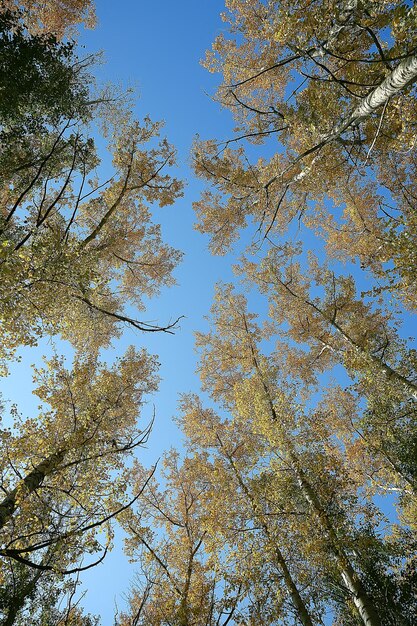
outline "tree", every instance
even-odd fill
[[[224,78],[216,97],[232,111],[237,123],[236,136],[224,142],[215,141],[197,142],[194,151],[195,171],[211,185],[196,204],[200,231],[211,233],[213,250],[223,253],[237,237],[239,231],[250,219],[256,223],[258,239],[262,242],[287,232],[294,219],[322,234],[328,245],[328,251],[340,258],[360,260],[363,266],[372,270],[385,289],[395,288],[408,307],[415,307],[416,286],[413,276],[415,240],[415,159],[412,147],[415,142],[415,82],[417,74],[415,8],[407,3],[339,1],[309,3],[293,0],[244,2],[240,0],[229,0],[224,18],[229,25],[229,34],[217,38],[205,61],[208,70],[221,72]],[[267,144],[266,152],[274,156],[254,161],[250,156],[256,151],[245,143]]]
[[[69,586],[68,577],[102,562],[112,545],[113,521],[140,496],[130,492],[125,461],[147,438],[150,427],[138,428],[137,415],[146,395],[157,388],[156,361],[143,350],[131,349],[111,367],[99,362],[98,352],[120,333],[119,325],[125,323],[141,331],[171,331],[176,321],[162,326],[137,320],[124,309],[129,306],[144,309],[143,300],[173,282],[172,271],[182,254],[163,243],[159,226],[152,222],[150,207],[155,201],[161,206],[172,204],[181,193],[182,184],[164,172],[175,163],[175,151],[160,134],[162,125],[147,117],[140,123],[132,119],[127,99],[110,89],[97,91],[90,70],[92,60],[76,58],[73,43],[59,41],[72,25],[83,20],[89,1],[57,3],[7,3],[0,12],[0,89],[4,96],[0,106],[0,199],[0,254],[2,339],[0,353],[2,368],[20,345],[34,345],[40,337],[56,335],[71,341],[76,350],[72,371],[56,356],[35,372],[36,392],[41,402],[39,415],[24,420],[13,407],[14,425],[2,429],[0,527],[1,541],[0,618],[5,625],[23,624],[30,614],[33,623],[92,625],[95,620],[83,614],[71,600],[64,614],[59,607],[61,592]],[[99,181],[97,170],[100,164],[94,140],[98,128],[107,140],[113,157],[113,170],[105,181]]]
[[[3,4],[5,9],[18,10],[24,10],[25,14],[25,25],[32,34],[46,33],[50,33],[60,38],[68,34],[74,35],[75,31],[75,27],[82,23],[89,28],[95,27],[95,8],[93,0],[65,0],[58,2],[55,0],[44,0],[41,2],[38,0],[4,0]]]
[[[348,370],[360,372],[362,368],[372,368],[375,374],[402,390],[405,397],[417,399],[417,386],[415,379],[414,353],[398,335],[396,314],[382,303],[377,309],[373,300],[367,302],[357,294],[353,275],[337,275],[327,266],[326,261],[319,260],[311,251],[306,271],[301,270],[302,259],[297,257],[297,249],[289,245],[273,248],[259,266],[254,262],[245,264],[246,272],[259,286],[262,291],[270,296],[270,319],[279,324],[286,320],[290,327],[287,333],[280,333],[281,338],[287,336],[298,343],[311,343],[311,351],[306,356],[306,365],[312,374],[315,369],[326,369],[336,362],[344,362]],[[320,290],[324,296],[320,297],[312,295]]]
[[[1,90],[3,94],[1,105],[1,120],[3,129],[15,131],[16,136],[33,132],[46,133],[48,125],[57,124],[61,118],[70,118],[75,114],[91,117],[88,106],[88,86],[92,79],[82,72],[82,63],[78,62],[74,50],[75,43],[71,42],[61,43],[52,34],[31,35],[26,32],[22,13],[2,10],[0,14],[1,34],[0,60],[1,68]],[[2,142],[6,139],[3,133]]]
[[[94,107],[90,100],[89,88],[93,78],[87,73],[87,64],[77,61],[73,42],[61,43],[52,35],[28,35],[22,21],[23,13],[1,10],[0,17],[0,90],[3,95],[0,106],[1,148],[1,180],[3,186],[11,180],[17,184],[16,174],[41,161],[47,138],[51,135],[51,128],[58,127],[62,120],[75,118],[85,122],[91,120]]]
[[[186,436],[187,450],[192,459],[188,463],[189,470],[200,489],[204,489],[204,501],[200,506],[204,511],[204,518],[211,531],[205,546],[211,557],[215,554],[222,567],[232,568],[235,578],[241,576],[241,582],[252,602],[253,619],[262,623],[275,623],[278,619],[310,626],[321,621],[325,594],[320,571],[310,567],[300,550],[291,517],[302,515],[302,509],[288,500],[285,479],[275,482],[272,496],[269,450],[263,438],[242,419],[237,423],[227,417],[223,419],[212,409],[205,408],[197,396],[189,395],[182,398],[180,423]]]
[[[229,286],[218,291],[213,311],[213,331],[198,336],[198,343],[202,349],[201,372],[204,388],[230,412],[237,424],[247,423],[264,437],[270,447],[271,464],[290,474],[292,487],[292,501],[297,496],[304,504],[304,513],[309,521],[308,532],[304,536],[307,545],[314,544],[312,560],[315,550],[324,570],[332,568],[331,578],[339,575],[346,604],[353,604],[363,624],[381,623],[384,610],[374,600],[369,582],[361,572],[361,561],[366,555],[366,542],[361,543],[365,549],[365,554],[361,556],[358,550],[360,544],[352,533],[359,515],[372,519],[372,524],[377,524],[374,518],[374,505],[359,502],[356,484],[351,481],[345,467],[343,447],[339,447],[329,424],[323,421],[319,410],[308,413],[295,401],[299,396],[294,383],[285,392],[285,379],[279,379],[275,358],[261,355],[258,345],[263,336],[254,320],[254,316],[247,313],[244,297],[234,295]]]
[[[12,66],[26,68],[18,76],[11,100],[0,111],[0,122],[6,149],[2,156],[3,162],[1,197],[2,214],[0,228],[2,294],[0,312],[3,328],[2,354],[7,357],[20,344],[32,345],[44,334],[59,334],[79,348],[87,346],[94,351],[118,334],[117,324],[126,323],[142,331],[169,330],[176,322],[169,322],[163,326],[138,321],[123,310],[129,304],[143,309],[143,297],[155,295],[160,288],[173,282],[171,274],[181,255],[162,241],[159,225],[152,224],[149,206],[156,202],[162,206],[172,203],[181,193],[181,183],[164,173],[164,167],[175,164],[175,151],[164,138],[158,141],[161,125],[145,118],[142,124],[132,120],[130,115],[110,94],[94,97],[89,91],[83,64],[74,57],[71,44],[60,44],[51,36],[29,36],[20,29],[14,30],[12,18],[3,16],[3,62],[15,57]],[[101,115],[113,157],[114,173],[101,184],[94,173],[99,163],[89,123],[95,115]],[[26,107],[14,107],[13,101],[23,98]],[[24,96],[33,81],[33,93],[29,99]],[[4,88],[10,83],[10,76],[6,73]]]
[[[37,573],[61,577],[91,567],[102,560],[112,545],[112,520],[129,506],[140,494],[135,494],[128,500],[125,463],[131,452],[146,440],[149,428],[138,429],[136,420],[145,395],[156,389],[156,361],[144,352],[131,349],[110,368],[98,362],[95,357],[77,358],[71,371],[66,369],[62,360],[56,357],[47,363],[47,367],[36,371],[37,393],[43,408],[38,417],[24,420],[16,412],[14,428],[2,430],[1,488],[4,495],[0,505],[0,524],[3,585],[7,584],[7,578],[15,579],[13,572],[17,565],[25,567],[23,587],[19,586],[16,602],[8,611],[17,614],[27,598],[38,590]],[[80,563],[87,554],[102,553],[96,561]],[[98,531],[105,531],[101,538]]]
[[[241,388],[235,392],[242,408],[222,417],[213,408],[206,408],[197,396],[183,397],[180,422],[186,436],[187,453],[192,457],[192,470],[188,469],[197,485],[204,490],[204,500],[200,505],[210,532],[205,549],[211,554],[218,553],[223,567],[234,565],[237,575],[242,574],[250,596],[261,610],[255,623],[307,623],[322,624],[323,614],[335,613],[342,624],[361,623],[352,611],[351,598],[338,581],[338,572],[332,568],[325,537],[312,521],[311,514],[298,490],[290,467],[286,464],[281,448],[277,448],[271,437],[266,438],[259,420],[247,420],[254,407],[253,394],[241,397]],[[341,511],[336,508],[344,491],[346,513],[358,518],[354,526],[344,527],[346,546],[363,578],[367,591],[384,619],[384,624],[412,624],[415,605],[411,591],[413,584],[409,576],[413,569],[415,543],[411,536],[381,536],[375,527],[381,520],[373,508],[360,504],[345,469],[341,467],[342,455],[335,450],[321,420],[320,410],[303,416],[302,431],[295,442],[315,488],[330,507],[333,522],[342,533]],[[303,601],[295,593],[297,586]]]
[[[229,32],[218,36],[204,63],[210,71],[220,71],[224,79],[217,93],[218,100],[232,111],[236,122],[235,134],[225,141],[196,141],[194,153],[195,171],[210,184],[196,205],[200,230],[212,234],[211,249],[224,254],[239,237],[240,230],[253,221],[256,230],[252,243],[237,270],[250,287],[255,286],[269,297],[269,317],[263,337],[277,341],[272,357],[283,380],[298,381],[295,393],[303,402],[314,392],[321,395],[320,423],[327,433],[340,439],[346,473],[371,502],[375,495],[397,492],[399,511],[405,529],[415,523],[415,438],[416,364],[413,343],[403,339],[404,303],[409,310],[416,307],[415,258],[415,110],[416,52],[415,7],[408,3],[370,2],[299,2],[295,0],[247,2],[232,0],[226,3]],[[222,377],[221,326],[208,372],[202,368],[210,389],[232,394],[239,373]],[[329,385],[329,376],[336,376],[339,385]]]
[[[2,584],[0,600],[0,615],[5,616],[1,621],[2,626],[24,626],[29,620],[32,625],[41,626],[46,623],[50,626],[98,626],[99,618],[83,613],[79,605],[81,599],[75,599],[79,579],[62,581],[58,575],[40,570],[34,570],[18,563],[13,563],[10,569],[10,580]],[[43,562],[47,563],[49,559],[45,558]]]
[[[290,375],[300,377],[307,383],[317,385],[322,372],[331,371],[336,364],[343,364],[354,383],[351,388],[331,393],[331,404],[336,403],[338,410],[330,409],[330,419],[334,429],[339,427],[348,449],[367,456],[369,463],[359,462],[378,487],[385,483],[388,488],[404,490],[403,505],[414,501],[416,468],[414,463],[416,390],[415,377],[416,368],[415,353],[399,335],[399,325],[394,312],[381,301],[378,309],[372,299],[367,302],[356,294],[356,287],[353,276],[337,275],[311,253],[307,269],[302,270],[302,257],[297,258],[297,250],[287,245],[270,251],[265,260],[259,265],[249,261],[245,266],[246,273],[269,298],[269,324],[279,338],[279,351]]]
[[[193,480],[192,460],[186,458],[180,467],[176,451],[165,455],[163,478],[165,484],[162,491],[154,480],[148,482],[146,489],[136,504],[137,512],[130,509],[123,514],[123,526],[128,534],[127,549],[130,558],[140,563],[145,583],[133,589],[130,599],[130,611],[122,616],[118,624],[124,626],[128,624],[158,626],[169,624],[177,626],[210,626],[241,622],[246,611],[241,602],[245,597],[244,583],[224,574],[224,568],[215,566],[206,550],[206,543],[210,530],[205,521],[204,500],[204,489]],[[134,470],[137,484],[141,484],[146,471],[137,464]]]

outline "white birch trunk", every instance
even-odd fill
[[[251,492],[243,480],[232,458],[229,454],[225,453],[227,459],[231,466],[237,480],[251,507],[254,514],[260,521],[265,537],[272,547],[274,551],[277,565],[280,569],[283,576],[284,582],[300,620],[303,626],[314,626],[307,608],[288,567],[285,558],[276,542],[271,536],[270,530],[268,524],[265,519],[264,513],[256,501]]]
[[[298,459],[294,452],[290,452],[292,466],[298,482],[301,491],[310,507],[314,513],[322,529],[327,535],[329,542],[329,549],[334,557],[342,579],[347,589],[350,593],[354,604],[360,616],[364,626],[381,626],[381,622],[373,605],[371,600],[363,587],[362,583],[350,562],[342,546],[327,514],[323,509],[317,496],[314,490],[305,476],[303,471],[298,464]]]
[[[310,154],[316,153],[326,145],[338,139],[349,127],[357,125],[381,107],[387,103],[389,99],[396,95],[403,89],[417,80],[417,55],[413,55],[402,61],[381,84],[368,94],[354,109],[347,118],[345,118],[335,125],[328,134],[323,135],[320,142],[297,157],[293,163],[287,169],[287,171]],[[304,166],[301,171],[294,175],[289,181],[284,181],[288,184],[300,181],[309,173],[318,157],[317,153],[309,165]],[[284,170],[282,176],[286,175]]]
[[[351,114],[352,123],[356,125],[358,122],[372,114],[375,110],[384,105],[388,99],[394,96],[408,85],[415,81],[417,77],[417,56],[411,56],[400,63],[385,80],[360,103]]]

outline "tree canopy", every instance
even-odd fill
[[[172,271],[182,255],[162,241],[159,225],[152,223],[150,208],[154,203],[164,206],[173,202],[181,193],[182,184],[164,171],[175,163],[175,151],[165,138],[160,139],[161,124],[146,117],[141,123],[134,120],[128,110],[110,93],[94,94],[90,86],[93,80],[87,71],[86,63],[76,58],[72,44],[60,44],[53,35],[29,35],[6,13],[3,20],[3,66],[10,69],[2,74],[3,90],[9,95],[0,112],[0,125],[3,139],[2,164],[2,213],[0,233],[2,290],[1,315],[3,327],[2,354],[6,355],[22,344],[33,345],[43,334],[57,334],[88,350],[96,350],[118,334],[117,324],[127,323],[143,331],[159,330],[160,326],[143,323],[125,314],[124,306],[128,304],[143,309],[143,297],[157,294],[161,286],[173,284]],[[113,173],[104,181],[96,175],[100,160],[97,154],[91,126],[94,116],[100,116],[113,160]],[[176,323],[168,321],[162,328],[168,330]]]
[[[149,114],[135,120],[130,96],[113,87],[100,88],[94,77],[94,57],[82,58],[74,40],[79,24],[93,25],[94,9],[90,1],[8,2],[0,11],[0,307],[2,375],[12,366],[20,347],[34,348],[40,339],[53,339],[53,354],[34,367],[34,393],[40,405],[29,415],[5,403],[0,434],[0,622],[5,626],[98,626],[101,618],[83,610],[79,587],[83,572],[101,564],[122,533],[127,557],[139,568],[125,607],[114,612],[114,626],[412,626],[416,621],[417,351],[411,333],[416,311],[416,160],[417,4],[408,0],[225,0],[224,26],[202,64],[222,77],[214,100],[233,114],[234,130],[222,139],[198,136],[192,148],[192,167],[205,186],[194,204],[199,232],[210,235],[210,252],[233,258],[235,279],[217,284],[210,314],[196,332],[199,381],[192,393],[181,394],[176,419],[183,440],[148,467],[140,456],[155,416],[145,405],[159,387],[158,358],[137,344],[114,356],[124,326],[146,333],[172,333],[184,311],[162,311],[158,322],[144,321],[148,299],[175,282],[173,271],[183,255],[164,240],[153,209],[176,203],[184,187],[176,172],[176,151]],[[202,263],[197,280],[211,281]],[[175,367],[180,368],[182,354],[174,354]],[[112,165],[102,152],[106,143]]]

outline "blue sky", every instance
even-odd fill
[[[192,202],[198,199],[201,186],[193,177],[190,167],[190,146],[197,131],[204,137],[212,137],[223,131],[226,137],[232,125],[230,113],[220,109],[210,96],[214,93],[217,78],[209,74],[200,64],[200,60],[224,25],[219,16],[225,5],[221,0],[188,0],[151,2],[128,0],[120,4],[108,0],[97,1],[98,27],[93,31],[86,31],[82,39],[88,50],[104,49],[106,62],[99,72],[102,79],[136,87],[139,96],[135,112],[140,118],[148,113],[154,119],[165,119],[167,137],[178,149],[179,176],[186,180],[185,195],[174,206],[155,211],[155,219],[162,224],[164,239],[184,252],[183,262],[176,272],[178,286],[165,291],[160,298],[150,303],[147,319],[157,319],[161,321],[181,315],[185,316],[176,335],[140,335],[127,331],[119,345],[119,350],[134,340],[160,356],[162,381],[159,392],[155,398],[156,420],[147,451],[143,451],[142,458],[150,466],[167,447],[178,445],[179,435],[172,420],[176,410],[179,393],[198,389],[198,380],[194,373],[196,363],[193,332],[204,327],[203,316],[207,314],[211,304],[215,281],[232,279],[232,258],[213,258],[208,251],[208,240],[193,229],[194,218]],[[84,580],[89,589],[85,603],[87,609],[101,614],[104,626],[112,625],[115,600],[121,609],[124,601],[120,594],[126,593],[135,568],[129,566],[118,545],[100,569],[94,568]]]
[[[98,68],[99,78],[126,86],[134,86],[137,94],[135,114],[140,118],[148,114],[155,120],[166,120],[165,131],[169,141],[178,149],[178,176],[186,182],[184,197],[173,206],[155,210],[154,217],[163,227],[164,240],[184,252],[184,260],[175,273],[179,285],[163,292],[162,297],[150,302],[146,318],[163,322],[184,315],[180,328],[174,336],[163,334],[143,335],[127,330],[122,342],[118,342],[118,351],[133,341],[147,346],[151,352],[159,355],[161,363],[161,392],[156,400],[157,420],[152,440],[156,454],[172,443],[175,436],[170,418],[175,410],[178,393],[195,386],[194,372],[193,331],[202,326],[202,318],[209,310],[215,280],[231,278],[231,259],[212,258],[207,249],[208,240],[193,229],[194,217],[191,203],[198,198],[201,186],[193,177],[189,166],[191,143],[197,131],[211,137],[223,126],[225,134],[231,125],[230,114],[221,111],[208,95],[214,92],[216,79],[200,66],[199,61],[223,25],[219,17],[224,3],[218,0],[204,3],[187,0],[172,3],[167,0],[156,3],[127,1],[117,5],[113,2],[99,0],[97,4],[98,26],[94,31],[85,31],[81,42],[86,46],[87,52],[104,49],[106,64]]]

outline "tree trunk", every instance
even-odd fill
[[[363,119],[369,116],[401,90],[415,81],[417,77],[417,56],[411,56],[402,61],[380,85],[376,88],[365,98],[361,102],[354,110],[346,123],[356,125]]]
[[[314,626],[307,608],[299,592],[296,584],[292,577],[284,557],[279,547],[272,538],[264,516],[261,509],[243,480],[232,458],[226,452],[226,456],[232,468],[238,482],[243,492],[247,498],[254,513],[259,519],[265,535],[268,541],[272,546],[275,554],[276,562],[283,575],[284,581],[301,623],[304,626]]]
[[[376,611],[361,582],[346,554],[328,515],[322,507],[319,499],[306,477],[304,472],[299,463],[298,456],[291,441],[288,437],[288,434],[281,425],[275,410],[268,387],[263,377],[245,320],[245,324],[253,360],[253,364],[262,386],[268,403],[271,418],[277,426],[284,444],[285,451],[288,455],[295,475],[301,491],[309,506],[323,530],[327,534],[329,541],[329,551],[334,557],[341,577],[347,589],[352,595],[353,602],[365,626],[381,626],[381,622]]]
[[[319,154],[317,154],[309,164],[302,167],[300,171],[287,179],[285,178],[285,174],[297,164],[311,154],[317,153],[326,145],[338,139],[346,130],[352,126],[356,126],[379,108],[387,103],[389,99],[397,94],[403,89],[417,80],[417,56],[413,55],[402,61],[379,86],[374,89],[364,98],[361,101],[347,117],[343,119],[331,129],[329,133],[322,135],[321,141],[298,156],[282,174],[283,180],[288,185],[301,180],[310,172]],[[268,184],[279,177],[276,175]]]
[[[355,606],[363,622],[364,626],[381,626],[381,622],[376,611],[361,582],[350,562],[340,542],[328,516],[321,506],[320,502],[314,490],[309,482],[306,478],[304,472],[299,466],[297,457],[294,452],[290,452],[291,463],[300,488],[306,500],[326,534],[329,540],[329,548],[334,557],[343,581],[346,587],[351,594]]]
[[[0,530],[12,516],[15,511],[20,505],[21,501],[25,499],[40,487],[45,478],[57,469],[62,462],[66,454],[66,450],[60,450],[51,455],[37,466],[19,482],[17,486],[6,496],[0,504]]]

